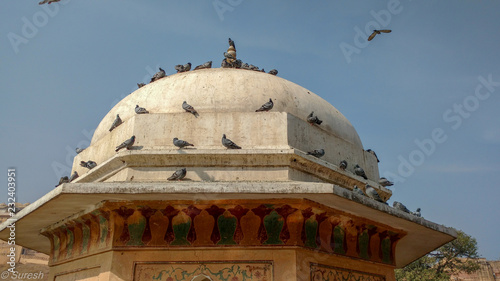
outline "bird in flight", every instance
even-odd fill
[[[386,33],[390,33],[393,31],[391,30],[387,30],[383,29],[385,30],[373,30],[373,33],[368,37],[368,41],[371,41],[377,34]]]

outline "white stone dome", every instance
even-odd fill
[[[108,112],[96,129],[90,146],[74,158],[73,169],[81,175],[77,182],[121,182],[134,180],[140,182],[164,182],[175,170],[187,167],[188,173],[187,179],[197,182],[213,181],[218,182],[329,182],[351,189],[356,185],[364,187],[367,183],[378,187],[385,198],[390,197],[390,192],[377,184],[379,178],[377,160],[373,155],[365,151],[357,133],[349,121],[333,106],[317,95],[298,85],[282,78],[261,72],[239,69],[218,68],[193,71],[171,75],[140,88],[122,100]],[[240,146],[241,150],[226,149],[220,142],[223,134]],[[115,151],[115,147],[135,135],[135,145],[129,150]],[[195,144],[187,149],[179,149],[173,145],[172,138],[178,138]],[[323,121],[320,126],[307,123],[307,116],[313,111]],[[270,112],[254,112],[271,98],[275,104]],[[199,112],[198,118],[187,112],[181,107],[184,100]],[[365,170],[368,181],[354,174],[354,167],[357,163]],[[94,160],[99,166],[90,170],[80,166],[80,161]],[[320,159],[306,154],[310,150],[325,149],[325,155]],[[110,128],[118,113],[123,123],[110,132]],[[146,108],[150,114],[135,114],[136,105]],[[349,164],[345,171],[338,167],[341,160],[346,160]]]
[[[320,127],[353,144],[358,148],[362,148],[360,138],[352,125],[336,108],[314,93],[292,82],[276,76],[261,72],[240,69],[218,68],[211,68],[175,74],[146,85],[127,96],[108,112],[97,128],[92,139],[92,144],[109,133],[108,129],[118,113],[124,121],[136,115],[134,109],[137,104],[145,108],[152,113],[180,113],[184,112],[181,106],[184,100],[191,105],[202,115],[207,112],[253,112],[272,97],[274,104],[273,112],[286,112],[306,121],[307,116],[312,110],[323,122]]]

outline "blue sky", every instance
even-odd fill
[[[93,131],[112,106],[135,89],[138,82],[146,82],[160,65],[170,74],[174,73],[174,65],[189,62],[196,66],[211,59],[218,68],[229,37],[235,40],[239,58],[267,70],[278,68],[279,76],[299,84],[326,99],[348,118],[356,129],[365,147],[377,151],[380,173],[396,180],[391,201],[400,201],[412,210],[420,207],[426,219],[462,230],[478,240],[480,254],[488,259],[500,259],[500,218],[498,176],[500,169],[500,121],[498,110],[500,103],[500,1],[314,1],[259,1],[237,0],[193,1],[70,0],[40,7],[36,1],[1,1],[0,6],[0,90],[2,98],[0,151],[1,177],[5,187],[0,194],[0,203],[7,200],[6,168],[15,167],[18,173],[17,199],[21,202],[33,202],[54,188],[61,174],[68,175],[75,147],[88,145]],[[366,31],[379,27],[393,29],[392,33],[378,35],[368,44]]]

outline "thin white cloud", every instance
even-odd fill
[[[497,127],[491,127],[486,129],[482,134],[482,139],[487,142],[490,143],[500,144],[500,126]]]

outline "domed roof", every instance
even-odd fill
[[[181,105],[185,100],[201,114],[205,112],[253,112],[271,98],[274,103],[273,112],[285,112],[304,120],[313,111],[323,122],[320,127],[332,134],[350,143],[355,147],[362,148],[362,144],[358,135],[351,123],[333,106],[317,95],[298,85],[285,79],[266,73],[241,69],[213,68],[175,74],[149,84],[137,90],[125,98],[109,111],[97,128],[92,139],[92,145],[109,133],[110,126],[118,113],[123,121],[136,115],[134,109],[136,105],[143,107],[152,113],[177,113],[184,112]]]

